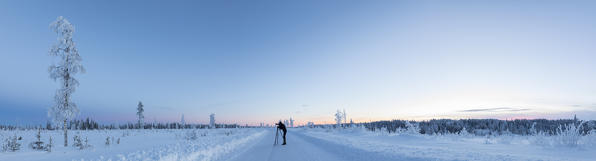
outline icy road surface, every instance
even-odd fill
[[[421,160],[423,159],[409,158],[397,158],[393,155],[390,159],[381,154],[356,149],[307,136],[302,134],[302,130],[296,129],[289,129],[287,136],[287,145],[281,145],[282,139],[280,136],[278,145],[273,145],[275,136],[275,132],[274,129],[270,129],[263,138],[262,138],[242,152],[230,159],[233,161],[358,161],[373,160],[377,161],[392,160]]]

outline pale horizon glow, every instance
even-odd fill
[[[91,117],[102,122],[115,123],[135,122],[136,103],[144,102],[147,122],[179,121],[183,113],[188,123],[208,123],[210,113],[216,113],[216,122],[256,125],[262,122],[266,124],[292,117],[301,125],[309,121],[332,124],[335,111],[345,109],[349,119],[359,122],[398,119],[412,120],[486,118],[505,119],[528,118],[569,119],[576,115],[581,119],[596,120],[596,36],[596,13],[594,1],[518,1],[510,0],[487,2],[457,0],[453,1],[305,1],[301,2],[241,1],[176,1],[172,2],[146,1],[105,2],[81,1],[50,2],[46,1],[0,1],[0,74],[0,124],[37,124],[47,122],[46,113],[58,85],[48,77],[47,68],[53,60],[46,53],[57,37],[47,26],[59,16],[63,16],[75,26],[74,38],[88,73],[76,75],[81,84],[73,96],[81,111],[80,118]]]

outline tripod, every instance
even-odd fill
[[[276,134],[274,144],[275,145],[279,144],[278,143],[279,134],[280,132],[279,133],[279,128],[276,128]]]

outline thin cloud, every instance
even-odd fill
[[[301,106],[301,109],[300,109],[296,111],[295,110],[295,114],[300,114],[301,113],[309,110],[310,105],[306,104],[299,105]]]
[[[591,109],[596,109],[596,103],[592,104],[582,104],[584,105],[580,104],[576,104],[570,106],[578,108]]]
[[[169,106],[154,106],[155,108],[163,110],[173,110],[173,108]],[[147,108],[146,106],[145,108]]]
[[[499,107],[495,108],[482,108],[472,109],[457,111],[460,112],[515,112],[524,111],[528,111],[531,109],[525,108],[520,108],[502,107]]]

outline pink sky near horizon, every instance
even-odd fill
[[[563,119],[573,119],[574,115],[581,119],[590,115],[596,115],[596,111],[582,111],[576,113],[572,112],[550,113],[513,113],[491,114],[465,115],[448,115],[426,116],[419,116],[403,117],[403,116],[391,118],[355,117],[353,118],[348,115],[348,123],[351,118],[356,123],[361,123],[365,122],[378,121],[392,120],[396,119],[401,120],[427,121],[433,119],[453,119],[457,120],[462,119],[494,119],[505,120],[528,119],[548,119],[552,120]],[[246,124],[253,126],[257,126],[261,123],[272,125],[278,121],[279,119],[276,119],[268,121],[263,121],[258,119],[252,118],[243,119],[240,121],[236,119],[224,116],[216,115],[216,123],[245,125]],[[331,113],[328,117],[295,118],[293,118],[295,121],[294,126],[305,125],[309,122],[313,122],[316,124],[335,124],[334,117]],[[121,116],[107,117],[92,117],[97,120],[95,121],[119,124],[132,123],[136,123],[137,118],[128,116],[120,115]],[[185,115],[185,122],[195,124],[208,124],[209,122],[208,116],[203,116],[199,117],[190,115]],[[176,122],[180,122],[180,116],[176,117],[156,117],[156,123]],[[145,116],[145,123],[153,123],[155,119],[151,116]],[[285,120],[290,118],[279,118]]]

